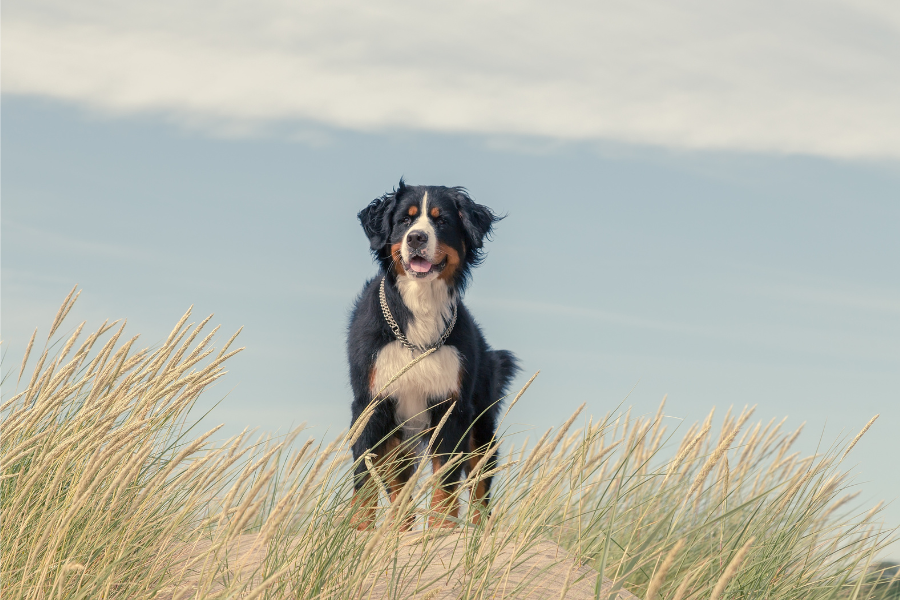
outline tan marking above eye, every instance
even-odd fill
[[[440,216],[440,209],[437,207],[435,207],[430,210],[430,214],[432,218],[436,218]]]
[[[408,215],[411,216],[415,216],[418,212],[418,207],[414,205],[408,209]]]

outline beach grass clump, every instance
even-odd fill
[[[727,414],[715,425],[714,413],[681,433],[669,431],[662,404],[656,415],[609,414],[598,419],[577,413],[532,441],[514,437],[502,439],[498,462],[483,460],[455,490],[463,508],[452,529],[422,529],[433,512],[427,499],[443,473],[432,473],[424,460],[392,503],[386,499],[391,466],[368,462],[370,492],[381,497],[372,528],[359,532],[354,514],[350,449],[361,423],[327,442],[304,437],[302,426],[280,436],[240,434],[225,440],[214,439],[218,428],[198,432],[193,409],[199,396],[224,373],[237,333],[216,350],[217,328],[205,334],[210,318],[192,325],[189,310],[161,345],[143,349],[124,334],[124,324],[108,323],[84,336],[85,323],[58,335],[77,295],[70,293],[53,322],[43,348],[35,351],[33,337],[22,363],[7,372],[3,389],[15,388],[2,405],[3,428],[0,443],[0,564],[4,599],[65,598],[447,598],[540,597],[554,573],[553,598],[599,598],[631,593],[645,599],[730,598],[889,598],[897,587],[875,568],[891,534],[880,522],[880,507],[859,507],[843,460],[860,436],[803,456],[792,449],[801,430],[783,431],[783,423],[752,423],[753,408]],[[484,477],[495,478],[489,514],[465,499]],[[507,417],[523,391],[507,401]]]
[[[718,431],[712,427],[713,413],[673,443],[660,419],[663,405],[655,417],[609,416],[569,435],[556,453],[531,475],[535,481],[545,479],[551,466],[566,463],[580,465],[557,480],[551,496],[555,501],[556,534],[561,544],[589,560],[616,583],[644,598],[806,598],[851,597],[868,565],[893,534],[879,523],[880,506],[865,510],[852,503],[857,494],[841,462],[858,437],[845,446],[837,443],[809,457],[791,450],[801,430],[786,431],[776,422],[748,424],[753,410],[747,407],[737,415],[726,414]]]

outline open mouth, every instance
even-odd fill
[[[408,265],[404,265],[407,272],[411,272],[415,277],[423,277],[431,273],[437,273],[443,270],[447,262],[446,257],[440,264],[433,264],[426,259],[420,256],[413,256],[410,260]]]

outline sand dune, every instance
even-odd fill
[[[496,556],[492,564],[476,560],[466,563],[466,547],[474,541],[458,531],[432,533],[419,531],[404,534],[381,572],[370,577],[358,590],[354,597],[372,599],[419,598],[423,600],[446,600],[458,598],[508,598],[592,600],[596,597],[597,572],[590,567],[579,563],[569,553],[550,541],[541,541],[520,546],[512,541],[501,548],[481,551]],[[251,580],[251,589],[264,579],[260,568],[267,550],[257,535],[245,535],[229,546],[227,551],[228,577],[245,578]],[[186,575],[182,585],[163,596],[165,600],[189,597],[196,592],[203,568],[202,561],[188,560],[195,565]],[[188,551],[190,558],[195,559],[208,552],[209,545],[198,545]],[[606,598],[613,582],[604,579],[599,598]],[[637,600],[636,596],[620,589],[617,596],[621,600]],[[487,576],[471,577],[472,570],[489,571]],[[480,590],[472,584],[473,580],[488,583]],[[294,598],[290,588],[282,591],[285,598]],[[213,592],[222,588],[215,584],[206,592]],[[479,556],[469,551],[468,556]]]

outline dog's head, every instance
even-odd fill
[[[471,199],[464,188],[436,186],[408,186],[402,179],[397,189],[371,202],[358,216],[369,241],[373,253],[387,272],[392,272],[397,276],[406,276],[425,281],[441,278],[457,287],[464,285],[470,268],[482,261],[484,241],[489,237],[494,223],[500,220],[488,207],[477,204]]]

